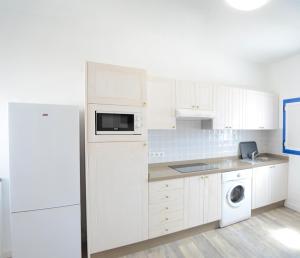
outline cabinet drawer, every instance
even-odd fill
[[[174,179],[172,180],[167,180],[156,182],[151,182],[149,185],[149,190],[150,194],[159,192],[169,190],[179,189],[183,189],[184,182],[183,179]]]
[[[173,212],[179,210],[183,210],[184,205],[183,200],[184,199],[177,199],[179,200],[168,202],[166,202],[154,204],[150,204],[149,207],[149,214],[156,214],[164,212]]]
[[[182,219],[174,221],[171,222],[163,223],[157,226],[149,227],[149,237],[150,239],[153,238],[168,234],[173,233],[184,229],[184,223]]]
[[[171,190],[156,192],[150,192],[149,195],[149,204],[159,204],[167,202],[172,202],[174,201],[183,202],[183,189],[175,189]]]
[[[183,216],[184,216],[183,212],[183,208],[182,210],[170,211],[165,211],[157,213],[150,213],[149,216],[149,227],[153,227],[162,226],[166,223],[170,223],[174,221],[183,220]]]

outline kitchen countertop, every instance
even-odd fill
[[[236,156],[232,157],[228,157],[207,159],[194,160],[184,161],[180,161],[164,163],[159,163],[149,164],[149,181],[157,181],[171,179],[187,177],[194,176],[205,175],[217,173],[222,173],[239,170],[249,169],[257,167],[280,164],[289,162],[289,158],[285,156],[272,154],[261,154],[262,156],[271,158],[271,160],[258,162],[259,163],[251,163],[243,161]],[[212,165],[215,165],[219,168],[215,169],[188,173],[181,173],[169,167],[170,166],[179,165],[194,164],[196,163],[204,163]]]

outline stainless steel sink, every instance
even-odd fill
[[[240,161],[248,163],[252,164],[256,164],[259,163],[266,162],[274,160],[274,158],[263,156],[261,157],[257,157],[257,158],[253,160],[249,159],[244,159]]]

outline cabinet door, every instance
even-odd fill
[[[271,198],[271,203],[273,203],[281,201],[287,199],[288,187],[288,164],[279,164],[270,167],[270,188],[271,194],[270,192]]]
[[[147,148],[143,142],[110,142],[112,143],[88,144],[88,159],[86,179],[87,181],[87,211],[88,239],[89,253],[94,253],[126,245],[145,240],[148,238],[148,179]]]
[[[263,97],[262,104],[262,114],[261,118],[262,120],[261,122],[263,129],[270,129],[268,130],[278,129],[278,97],[270,94],[262,94],[262,99]]]
[[[204,223],[204,177],[202,176],[196,176],[194,177],[190,177],[185,179],[184,196],[184,214],[185,228],[189,228],[201,225]]]
[[[274,95],[267,93],[247,90],[247,97],[246,117],[247,121],[246,125],[246,129],[261,129],[269,130],[278,128],[278,97]]]
[[[145,79],[145,71],[143,70],[118,66],[104,64],[92,63],[87,63],[87,101],[91,104],[95,103],[102,104],[129,105],[140,106],[144,105],[146,96]]]
[[[228,128],[229,120],[229,92],[228,88],[223,86],[218,86],[220,87],[216,87],[215,94],[215,104],[216,116],[213,122],[213,125],[214,129],[224,129]]]
[[[270,167],[266,166],[264,167],[255,168],[253,169],[252,188],[252,209],[254,209],[265,206],[269,204],[270,204]]]
[[[220,219],[221,217],[221,174],[214,174],[206,176],[205,175],[204,184],[204,224],[216,221]]]
[[[213,111],[214,109],[214,87],[211,85],[200,83],[196,83],[195,86],[195,105],[197,110],[209,111]]]
[[[190,109],[195,108],[196,104],[195,103],[195,83],[190,81],[176,81],[176,108],[179,109]]]
[[[148,100],[147,110],[147,114],[148,124],[147,122],[148,129],[176,129],[175,102],[175,80],[171,80],[159,78],[150,78],[147,82],[147,96]]]
[[[263,103],[263,98],[260,92],[253,91],[249,90],[247,90],[246,97],[246,124],[246,129],[263,129],[262,121]]]
[[[245,101],[245,91],[244,89],[236,88],[230,88],[230,96],[229,103],[230,115],[230,119],[229,126],[233,129],[243,129],[245,126],[245,106],[246,108]]]

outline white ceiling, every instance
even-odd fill
[[[255,62],[268,63],[274,62],[286,57],[300,53],[300,0],[273,0],[267,5],[260,9],[250,12],[245,12],[236,10],[227,5],[224,0],[190,0],[193,5],[194,11],[201,13],[206,29],[206,34],[210,43],[215,45],[215,47],[225,49],[238,55]]]
[[[300,0],[273,0],[267,5],[260,9],[249,12],[238,11],[226,4],[225,0],[99,0],[51,0],[0,0],[1,7],[3,14],[14,13],[22,16],[26,14],[30,17],[48,16],[55,17],[60,16],[67,20],[68,15],[81,19],[81,28],[75,27],[79,31],[92,31],[93,35],[97,35],[111,47],[111,37],[124,37],[122,43],[131,39],[130,44],[139,47],[138,42],[146,41],[156,47],[167,51],[171,44],[179,52],[184,52],[186,48],[196,54],[198,51],[227,53],[256,63],[272,63],[286,57],[300,53]],[[102,37],[103,33],[107,33],[106,37]],[[83,38],[90,38],[83,34]],[[82,28],[88,23],[87,28]],[[123,31],[122,35],[119,30]]]

